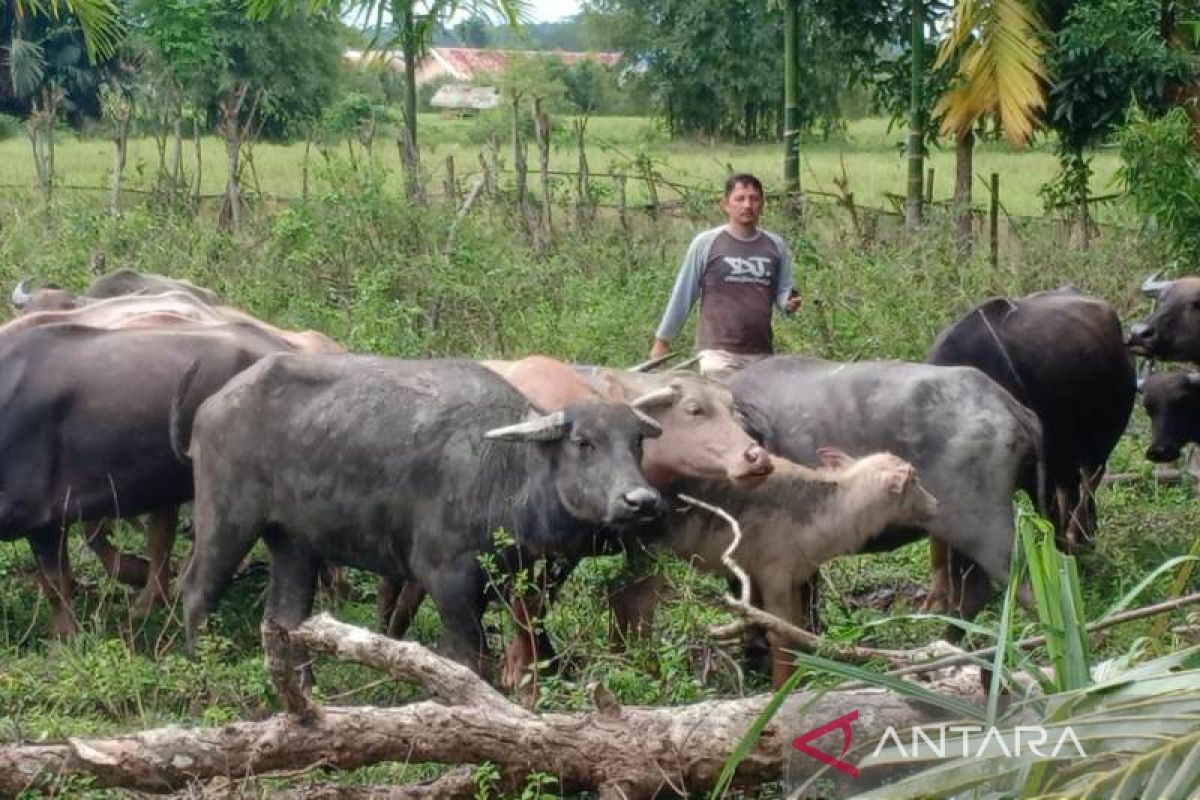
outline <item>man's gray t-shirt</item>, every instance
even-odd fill
[[[781,236],[759,229],[753,238],[745,240],[734,235],[726,225],[699,233],[690,245],[656,335],[665,342],[674,339],[683,325],[691,308],[699,297],[701,304],[697,341],[698,349],[715,349],[744,354],[765,354],[773,352],[771,321],[772,303],[782,309],[794,285],[790,257]]]

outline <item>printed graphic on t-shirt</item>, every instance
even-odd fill
[[[725,282],[744,283],[752,283],[770,286],[773,282],[773,271],[771,267],[772,258],[759,256],[746,257],[728,256],[722,256],[724,261],[729,270],[728,274],[724,277]]]

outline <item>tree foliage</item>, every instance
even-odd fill
[[[648,85],[667,128],[675,135],[707,135],[743,141],[775,138],[782,123],[783,79],[783,12],[768,0],[592,0],[585,6],[585,23],[597,44],[621,50],[632,74]],[[856,4],[839,0],[819,0],[801,5],[799,76],[801,91],[800,127],[807,130],[837,122],[839,94],[854,80],[867,73],[867,66],[874,61],[875,44],[896,37],[891,17],[893,4],[876,0]]]

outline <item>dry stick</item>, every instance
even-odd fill
[[[741,543],[742,535],[740,526],[734,517],[723,509],[685,494],[679,494],[678,498],[691,505],[701,508],[722,518],[731,527],[733,536],[729,545],[723,552],[721,556],[722,563],[738,578],[741,588],[740,597],[736,602],[749,605],[752,593],[750,579],[744,569],[733,560],[732,554]]]
[[[449,231],[443,251],[447,258],[452,255],[459,227],[475,203],[484,185],[484,179],[478,178],[474,183],[465,201],[458,211]]]

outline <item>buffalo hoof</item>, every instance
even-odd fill
[[[132,616],[137,619],[146,618],[154,609],[165,607],[169,604],[169,600],[165,592],[147,587],[140,592],[131,609]]]
[[[53,637],[60,639],[71,639],[78,635],[80,631],[80,627],[73,614],[69,612],[55,614],[52,618],[50,624],[50,632]]]
[[[520,636],[513,640],[505,651],[504,664],[500,677],[500,686],[506,690],[512,690],[519,687],[524,676],[533,663],[534,658],[527,641]]]

